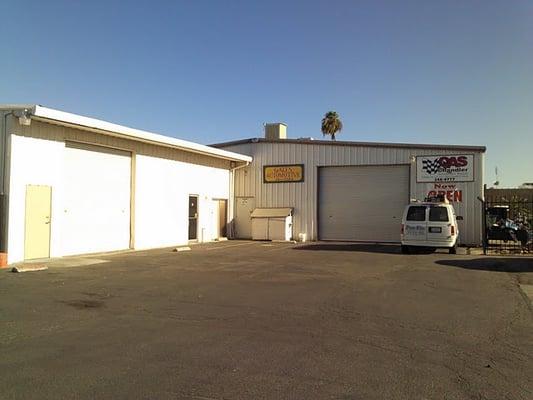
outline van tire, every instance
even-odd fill
[[[408,246],[404,245],[402,245],[401,248],[401,253],[404,254],[409,254],[410,252],[410,248]]]
[[[454,246],[450,248],[449,249],[449,254],[457,254],[457,248],[458,247]]]

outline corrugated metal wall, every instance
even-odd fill
[[[410,160],[415,155],[474,154],[474,182],[460,182],[456,187],[464,192],[462,202],[454,204],[457,214],[463,216],[464,220],[460,224],[462,244],[481,244],[481,204],[477,197],[482,196],[483,186],[483,153],[470,150],[417,148],[389,147],[365,145],[340,145],[304,143],[257,142],[228,145],[224,149],[252,156],[254,160],[250,166],[236,171],[235,182],[235,196],[246,196],[255,197],[256,207],[294,207],[294,222],[293,237],[297,238],[299,233],[306,233],[311,240],[317,240],[317,166],[365,165],[411,165],[411,175],[410,192],[412,198],[423,199],[434,184],[416,183],[416,165]],[[301,183],[286,183],[264,184],[262,174],[263,166],[281,164],[300,164],[305,164],[305,181]]]
[[[126,150],[132,151],[137,154],[167,159],[217,168],[229,169],[230,163],[229,161],[194,153],[166,147],[130,140],[100,134],[86,130],[78,129],[32,120],[31,126],[21,126],[17,123],[13,123],[12,133],[17,135],[62,142],[69,141],[88,143]]]

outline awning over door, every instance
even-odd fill
[[[283,218],[292,215],[292,208],[255,208],[251,215],[252,218]]]

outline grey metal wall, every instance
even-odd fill
[[[391,165],[406,164],[410,165],[410,190],[411,198],[423,199],[433,184],[416,183],[416,164],[411,160],[414,155],[474,154],[474,181],[458,183],[458,187],[463,191],[463,202],[454,204],[457,214],[464,217],[464,221],[460,222],[461,242],[465,244],[473,244],[477,245],[481,243],[481,204],[477,198],[483,195],[483,152],[472,150],[433,148],[421,148],[389,147],[366,145],[341,145],[302,143],[257,142],[251,143],[231,144],[227,146],[218,146],[231,151],[252,156],[254,161],[248,167],[235,171],[235,196],[246,196],[255,197],[256,207],[294,207],[293,237],[297,238],[299,233],[306,233],[311,240],[317,240],[317,186],[319,166],[364,165]],[[301,183],[263,183],[262,170],[264,165],[289,164],[299,164],[305,164],[305,181]]]

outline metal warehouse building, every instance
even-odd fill
[[[233,170],[250,163],[251,157],[163,136],[35,105],[15,106],[0,106],[0,193],[1,197],[0,218],[0,252],[12,263],[24,260],[127,249],[139,249],[187,244],[189,240],[208,241],[225,235],[226,222],[231,218],[232,182]]]
[[[235,237],[252,238],[252,212],[256,209],[292,208],[292,237],[297,240],[305,236],[309,240],[323,240],[389,242],[399,242],[401,218],[405,206],[412,199],[424,200],[428,195],[443,194],[453,203],[457,214],[465,219],[459,222],[461,244],[478,245],[482,242],[482,205],[478,198],[483,197],[483,175],[485,147],[411,144],[347,142],[304,139],[287,139],[285,124],[266,124],[265,138],[242,140],[214,145],[216,147],[251,156],[254,160],[250,165],[235,172]]]

